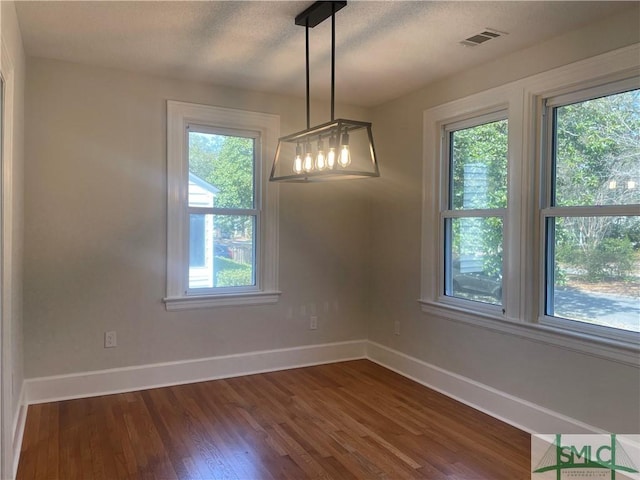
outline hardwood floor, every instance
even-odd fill
[[[530,439],[528,434],[418,384],[367,360],[354,361],[129,393],[35,405],[29,408],[17,479],[163,479],[341,479],[517,480],[530,478]]]

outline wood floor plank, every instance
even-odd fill
[[[529,480],[530,436],[525,433],[367,360],[359,360],[136,392],[29,406],[17,479],[78,480],[160,479],[165,480],[270,480],[335,479],[339,480],[408,479],[447,480]]]
[[[242,477],[271,479],[272,475],[265,465],[271,465],[281,454],[274,451],[269,443],[265,441],[265,436],[255,430],[239,412],[240,408],[235,401],[225,402],[224,398],[230,399],[234,396],[217,397],[217,387],[214,392],[208,384],[194,384],[192,388],[194,400],[202,410],[204,423],[215,421],[209,430],[214,435],[237,472]],[[230,395],[232,391],[227,391],[225,395]]]

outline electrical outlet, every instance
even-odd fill
[[[316,316],[310,316],[310,324],[309,328],[312,330],[316,330],[318,327],[318,317]]]
[[[397,320],[395,321],[394,322],[394,334],[396,335],[400,335],[400,322],[401,321]]]
[[[106,331],[104,335],[104,348],[112,348],[117,346],[117,340],[116,331]]]

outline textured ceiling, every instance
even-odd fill
[[[304,95],[304,28],[294,25],[294,17],[313,2],[180,1],[176,2],[25,1],[15,3],[27,55],[142,72],[164,76],[191,79],[265,92]],[[395,98],[448,75],[526,47],[599,19],[634,7],[633,2],[589,1],[549,2],[509,1],[505,2],[393,1],[384,2],[352,1],[336,15],[336,100],[363,106],[373,106]],[[310,31],[311,51],[312,97],[327,98],[329,93],[330,25],[328,20]],[[458,42],[489,27],[509,34],[475,47],[462,47]]]

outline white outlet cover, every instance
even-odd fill
[[[117,336],[115,331],[107,331],[109,332],[105,332],[104,339],[104,348],[112,348],[117,346]]]

